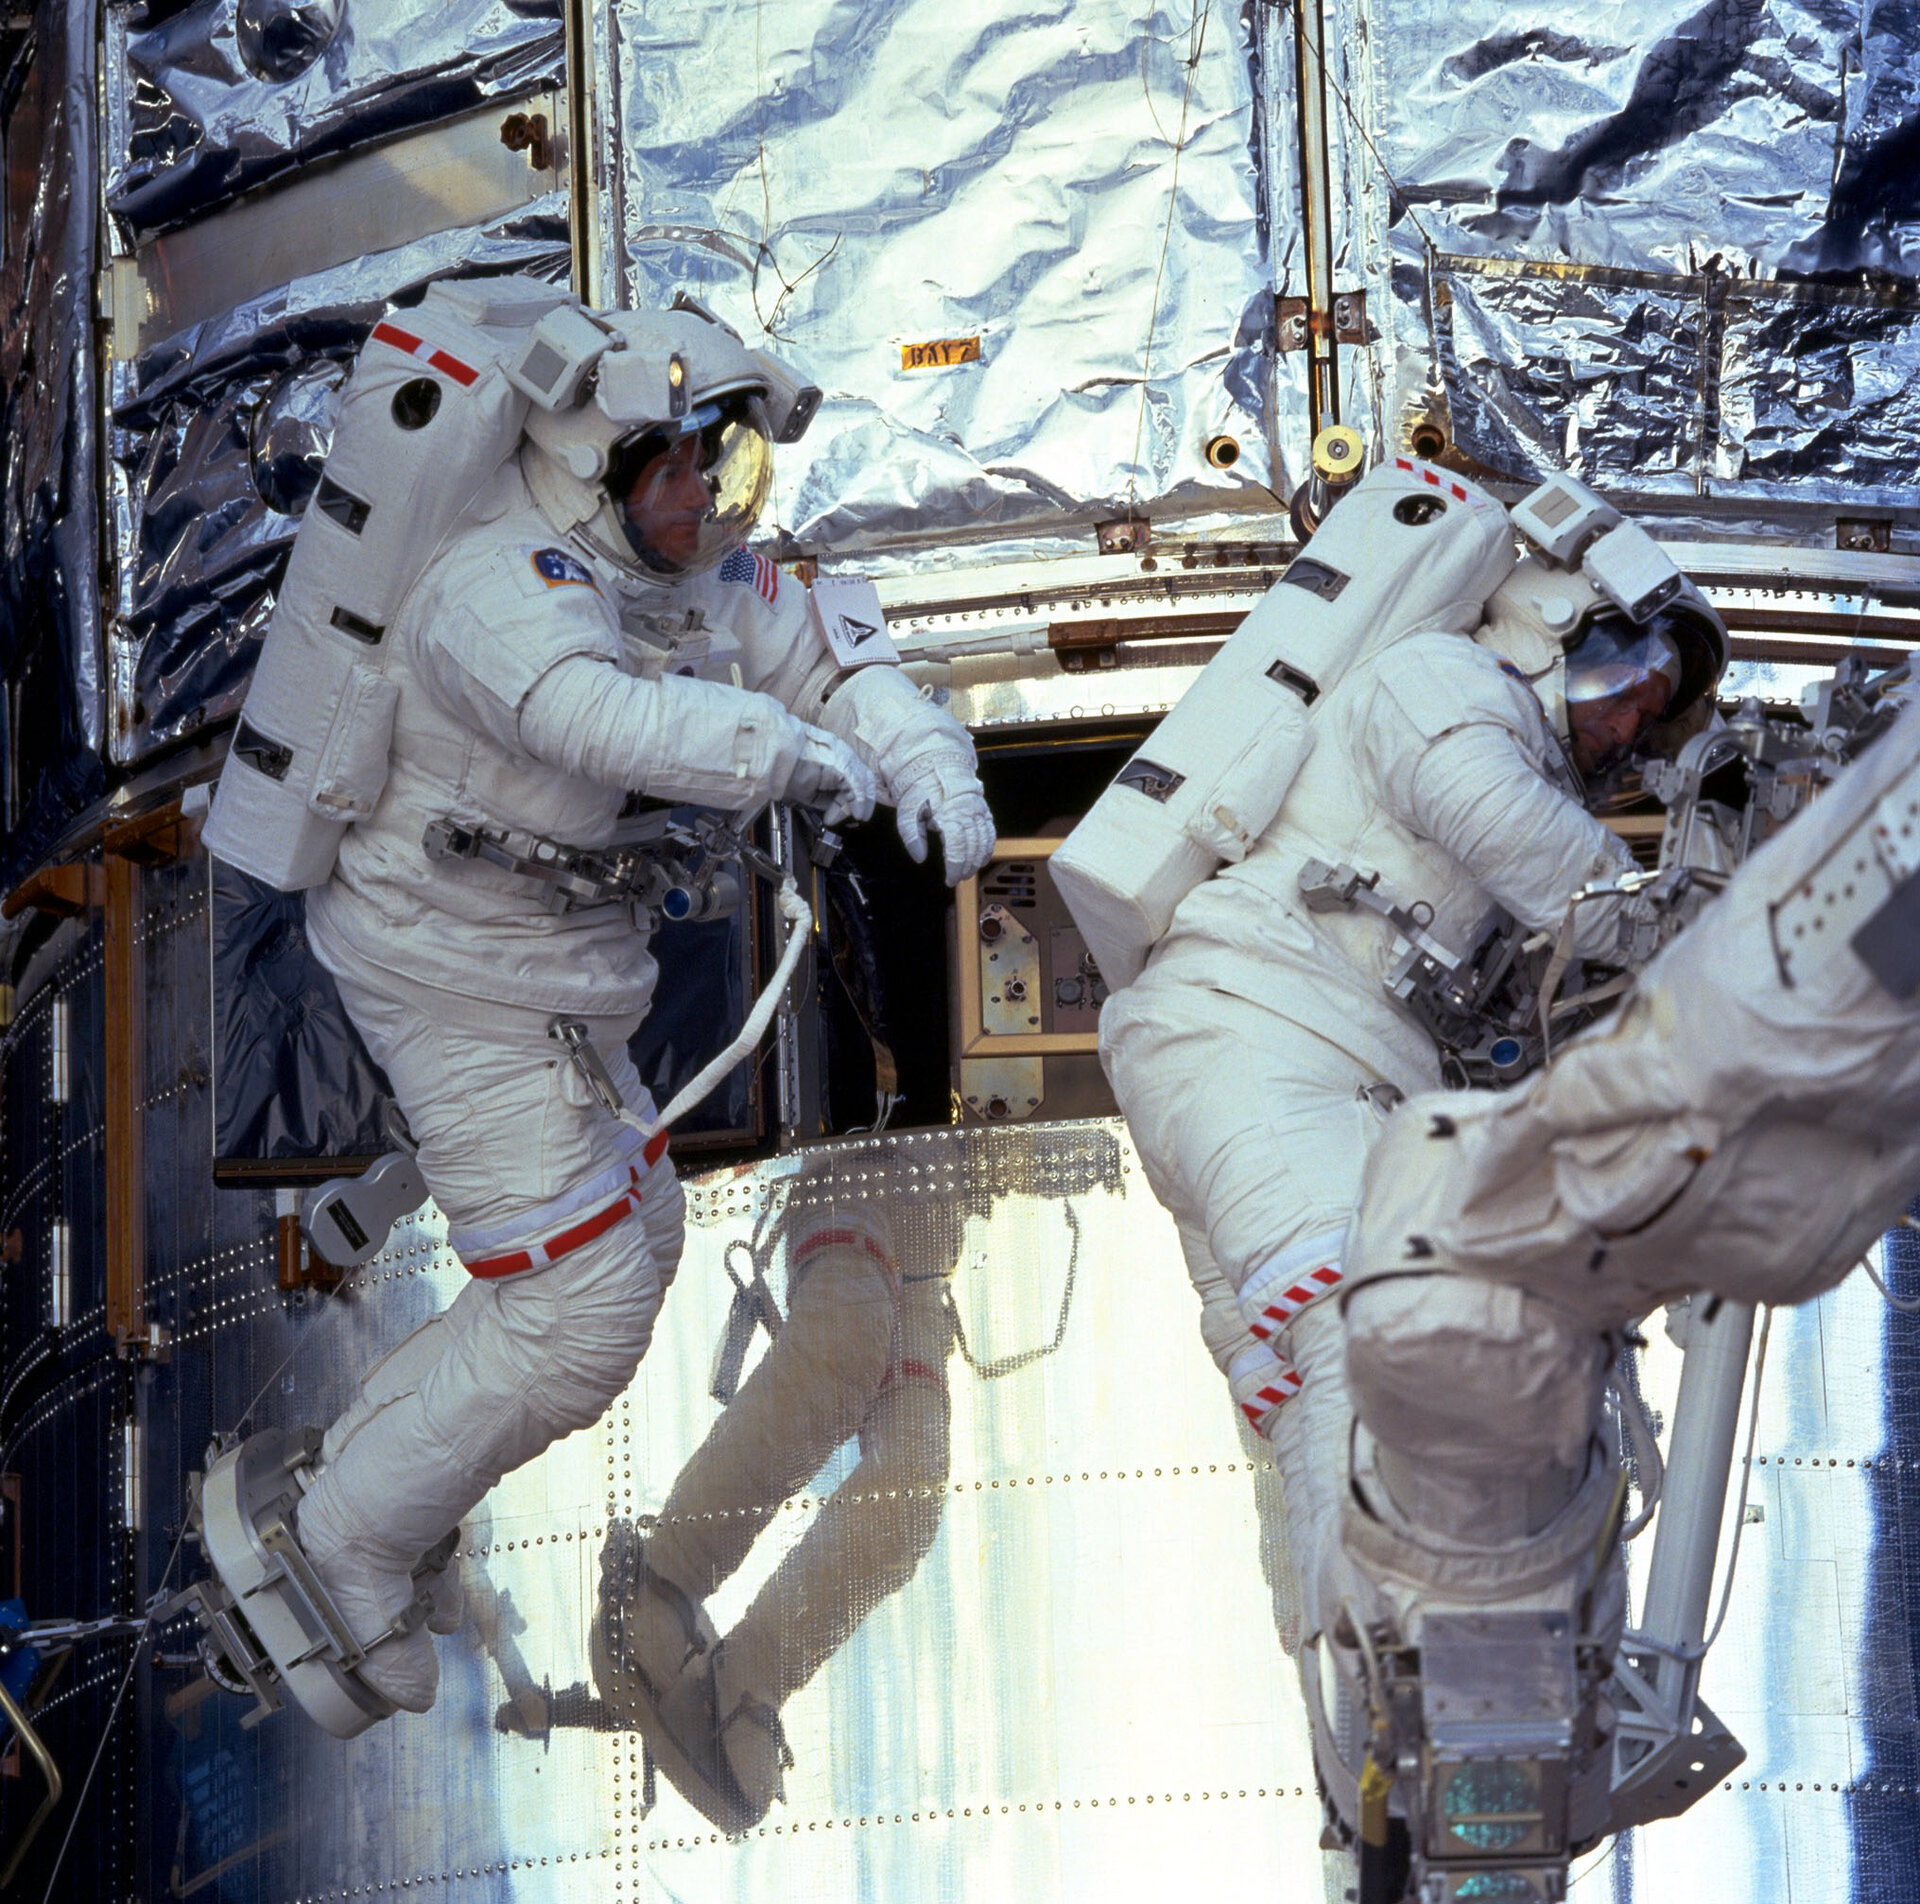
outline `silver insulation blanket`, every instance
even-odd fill
[[[200,0],[145,25],[119,6],[106,9],[106,203],[130,236],[176,225],[304,163],[370,143],[556,82],[565,62],[558,0]]]
[[[790,549],[851,549],[1070,528],[1139,511],[1160,517],[1275,505],[1265,485],[1288,488],[1271,446],[1271,210],[1261,190],[1265,131],[1252,8],[1178,0],[1141,11],[1109,0],[982,0],[963,8],[932,0],[884,6],[805,0],[775,8],[728,0],[693,9],[663,0],[617,0],[605,38],[615,130],[615,266],[626,300],[642,306],[685,288],[824,389],[827,399],[806,440],[780,457],[774,518]],[[1207,463],[1208,441],[1234,436],[1241,459],[1227,472]]]
[[[127,762],[239,711],[296,528],[331,440],[332,398],[369,328],[389,303],[412,301],[437,278],[519,271],[564,283],[570,264],[564,195],[555,194],[487,227],[452,231],[295,281],[115,366],[108,481],[118,559],[119,590],[113,642],[113,757]]]
[[[1335,0],[1335,44],[1357,48],[1351,110],[1369,139],[1347,176],[1368,286],[1386,333],[1363,372],[1393,418],[1439,417],[1482,471],[1521,480],[1565,466],[1626,495],[1740,504],[1911,505],[1911,401],[1920,306],[1912,281],[1920,213],[1920,8],[1910,4],[1844,9],[1785,0],[1640,0],[1581,21],[1485,0]]]
[[[40,0],[21,67],[0,73],[6,108],[8,178],[0,204],[0,413],[0,663],[10,686],[7,731],[9,793],[20,797],[6,824],[34,834],[42,807],[49,828],[77,795],[55,791],[74,781],[85,752],[101,747],[104,709],[97,551],[97,378],[90,338],[96,193],[95,43],[88,10]]]

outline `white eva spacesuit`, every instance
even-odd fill
[[[589,849],[611,843],[630,795],[744,812],[780,798],[864,816],[879,791],[899,809],[902,837],[923,858],[928,825],[942,833],[950,880],[981,864],[993,839],[966,732],[891,666],[843,670],[810,611],[807,590],[743,547],[768,490],[771,409],[785,402],[765,362],[702,312],[565,315],[558,336],[586,338],[595,358],[564,400],[529,412],[524,445],[480,488],[385,631],[384,678],[397,688],[384,790],[341,840],[331,878],[308,897],[309,938],[409,1122],[422,1175],[473,1278],[449,1309],[383,1363],[325,1438],[325,1466],[298,1510],[301,1543],[360,1638],[371,1641],[411,1601],[419,1559],[507,1472],[598,1416],[633,1375],[681,1251],[682,1203],[661,1132],[650,1141],[605,1110],[548,1031],[556,1016],[583,1021],[631,1109],[649,1109],[624,1047],[646,1012],[656,977],[644,930],[623,901],[552,910],[539,880],[474,860],[429,858],[422,834],[444,818]],[[417,1630],[375,1646],[360,1675],[401,1708],[424,1710],[436,1690],[432,1644]]]
[[[1309,1642],[1340,1610],[1320,1604],[1318,1556],[1332,1539],[1346,1486],[1350,1419],[1338,1292],[1365,1161],[1397,1100],[1441,1083],[1440,1053],[1432,1034],[1388,992],[1409,936],[1375,910],[1328,900],[1324,875],[1339,868],[1440,946],[1464,950],[1494,907],[1535,931],[1558,932],[1575,892],[1630,868],[1628,850],[1584,807],[1581,776],[1615,740],[1591,720],[1577,748],[1567,745],[1568,662],[1562,651],[1591,635],[1623,664],[1584,675],[1591,713],[1649,677],[1638,634],[1605,610],[1550,640],[1536,608],[1537,557],[1519,573],[1505,510],[1450,475],[1439,484],[1448,514],[1431,516],[1433,560],[1461,561],[1441,539],[1468,537],[1474,560],[1430,612],[1361,651],[1339,679],[1311,700],[1310,747],[1275,816],[1244,855],[1188,892],[1138,980],[1110,998],[1101,1020],[1102,1055],[1155,1191],[1176,1217],[1202,1309],[1202,1331],[1245,1419],[1272,1442],[1285,1485],[1287,1534],[1301,1607],[1300,1653],[1311,1709],[1316,1695]],[[1628,901],[1609,897],[1576,913],[1573,956],[1604,961],[1619,948]],[[1671,712],[1686,671],[1674,647],[1652,636],[1662,674],[1646,698]],[[1338,504],[1305,560],[1369,488]]]

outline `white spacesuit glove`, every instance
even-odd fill
[[[800,724],[804,730],[803,748],[777,798],[801,805],[824,808],[824,822],[831,826],[846,820],[866,820],[880,795],[877,780],[871,768],[845,743],[825,730]]]
[[[953,749],[922,754],[903,770],[895,795],[898,833],[910,857],[918,864],[927,860],[929,828],[940,835],[948,885],[978,873],[987,862],[996,841],[995,824],[970,759]]]

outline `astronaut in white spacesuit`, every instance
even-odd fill
[[[1508,580],[1513,551],[1502,537],[1479,584],[1490,613],[1471,637],[1442,626],[1365,653],[1311,708],[1313,744],[1273,820],[1245,855],[1189,891],[1140,977],[1109,1000],[1101,1020],[1101,1053],[1155,1191],[1175,1216],[1202,1309],[1202,1332],[1246,1421],[1270,1442],[1284,1480],[1286,1530],[1299,1597],[1300,1629],[1281,1638],[1298,1649],[1310,1710],[1318,1703],[1312,1641],[1340,1612],[1321,1602],[1319,1557],[1332,1538],[1346,1487],[1351,1420],[1338,1296],[1364,1163],[1395,1102],[1442,1083],[1436,1039],[1386,988],[1403,943],[1378,912],[1307,900],[1315,863],[1378,875],[1371,890],[1446,945],[1463,948],[1496,905],[1532,930],[1559,933],[1575,893],[1631,868],[1628,850],[1584,805],[1584,782],[1658,720],[1675,718],[1709,692],[1726,656],[1711,627],[1682,614],[1637,625],[1604,604],[1553,632]],[[1571,953],[1603,963],[1619,949],[1629,900],[1611,896],[1578,908]]]
[[[413,1601],[421,1559],[499,1479],[563,1435],[593,1423],[634,1374],[682,1250],[682,1203],[661,1130],[649,1140],[608,1112],[548,1031],[556,1016],[583,1022],[629,1108],[648,1119],[653,1109],[625,1051],[656,983],[645,932],[624,902],[551,910],[539,880],[474,860],[429,858],[423,832],[442,818],[587,848],[608,844],[631,794],[745,813],[778,799],[861,818],[884,796],[915,858],[940,834],[949,881],[983,864],[994,837],[966,731],[889,665],[843,670],[810,612],[808,591],[744,548],[770,481],[769,380],[764,364],[704,313],[602,316],[615,341],[574,406],[533,411],[521,449],[484,488],[409,593],[387,636],[398,697],[387,783],[376,810],[345,833],[332,878],[308,896],[309,939],[408,1120],[422,1176],[473,1279],[451,1306],[379,1366],[326,1436],[319,1478],[298,1509],[300,1543],[363,1644],[385,1632]],[[359,1674],[398,1708],[425,1710],[437,1689],[432,1641],[417,1628],[374,1645]]]

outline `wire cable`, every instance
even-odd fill
[[[1140,451],[1149,404],[1152,352],[1156,337],[1161,291],[1177,212],[1180,163],[1186,144],[1191,100],[1204,45],[1209,14],[1209,0],[1195,0],[1189,24],[1185,79],[1178,132],[1173,143],[1173,158],[1167,214],[1155,276],[1141,372],[1141,395],[1129,468],[1126,516],[1133,521],[1137,498]],[[1151,94],[1147,97],[1151,114]]]

